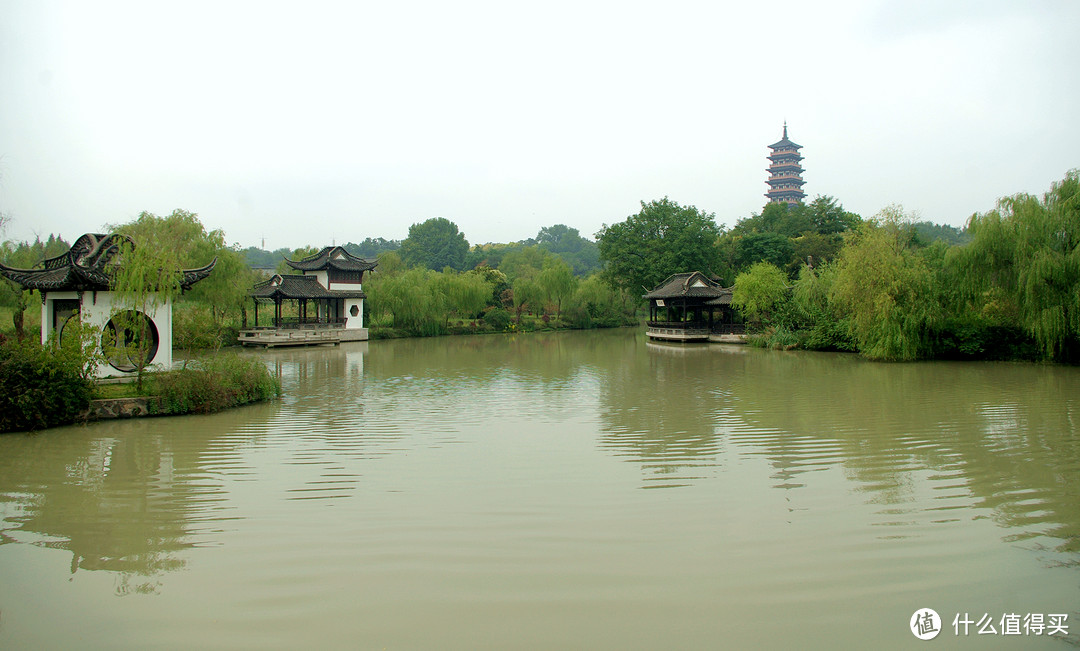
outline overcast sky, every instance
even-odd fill
[[[1073,0],[838,2],[410,2],[73,2],[0,0],[0,210],[11,219],[0,239],[30,239],[56,232],[69,240],[148,211],[164,216],[177,207],[198,213],[207,229],[223,228],[229,242],[273,248],[404,238],[410,225],[432,217],[452,219],[473,243],[514,241],[534,236],[541,227],[563,222],[589,236],[664,196],[714,214],[722,226],[762,210],[769,145],[779,139],[786,119],[791,139],[803,146],[806,193],[836,196],[847,209],[868,217],[894,202],[930,221],[961,226],[972,213],[992,209],[998,197],[1023,192],[1041,194],[1080,162],[1080,2]]]

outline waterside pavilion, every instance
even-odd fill
[[[135,338],[133,320],[129,318],[113,318],[122,316],[145,320],[147,343],[147,366],[168,369],[172,366],[172,304],[169,300],[151,301],[146,312],[130,309],[112,289],[112,279],[117,267],[122,264],[123,247],[135,247],[127,235],[87,233],[79,237],[66,253],[42,261],[40,268],[22,269],[0,265],[0,274],[28,290],[37,290],[41,297],[41,340],[44,345],[51,336],[63,341],[66,326],[75,323],[87,324],[99,334],[107,359],[96,368],[98,378],[132,376],[137,370],[136,365],[118,343],[130,345]],[[181,289],[187,290],[210,274],[216,263],[216,258],[204,267],[182,270]]]
[[[649,303],[649,316],[646,333],[652,339],[683,342],[706,342],[745,343],[745,327],[731,305],[732,289],[723,287],[700,272],[696,271],[672,275],[643,296]]]
[[[279,346],[325,344],[336,344],[342,341],[366,341],[369,334],[363,323],[363,304],[366,296],[362,290],[363,273],[374,270],[377,264],[352,255],[339,246],[324,248],[312,256],[296,261],[285,258],[286,265],[301,273],[275,275],[255,285],[249,293],[255,308],[255,326],[240,332],[238,341],[245,345]],[[260,304],[273,309],[270,325],[259,325]],[[291,305],[290,316],[285,316],[285,305]]]

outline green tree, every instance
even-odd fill
[[[973,238],[970,244],[955,250],[950,262],[961,271],[972,307],[1000,322],[1012,319],[1033,336],[1048,358],[1070,360],[1080,355],[1080,171],[1073,170],[1060,182],[1055,182],[1042,198],[1021,194],[999,200],[996,210],[970,218],[967,229]]]
[[[393,276],[404,272],[406,268],[405,265],[397,251],[385,251],[377,256],[378,267],[372,273],[371,278],[378,276]]]
[[[856,214],[846,211],[836,198],[825,195],[819,195],[805,207],[805,216],[810,230],[822,235],[836,235],[856,228],[862,219]]]
[[[350,254],[368,259],[376,258],[381,252],[396,250],[400,248],[401,244],[401,240],[387,240],[380,237],[374,238],[368,237],[362,242],[358,244],[351,242],[347,243],[342,247]]]
[[[0,261],[11,267],[29,269],[37,266],[46,259],[65,253],[71,246],[60,237],[50,234],[44,243],[38,236],[34,242],[20,242],[6,241],[0,244]],[[12,323],[17,337],[21,339],[25,336],[25,312],[37,300],[38,292],[24,290],[21,286],[5,278],[0,278],[0,304],[12,308]]]
[[[365,290],[373,305],[373,312],[391,314],[394,327],[414,335],[429,336],[443,333],[448,308],[445,294],[439,291],[435,278],[440,274],[430,270],[416,267],[396,274],[375,274],[365,285]]]
[[[555,304],[557,318],[561,318],[563,302],[571,297],[576,286],[576,282],[569,265],[560,258],[552,257],[544,261],[543,269],[536,277],[536,283],[545,300]]]
[[[770,325],[777,308],[787,300],[789,292],[786,274],[771,262],[758,262],[736,277],[733,288],[732,305],[743,314],[748,321],[761,325]]]
[[[492,268],[499,269],[505,256],[526,246],[526,244],[519,242],[513,243],[491,243],[472,245],[466,257],[465,267],[470,269],[480,266],[487,266]]]
[[[604,271],[605,279],[615,287],[625,289],[628,293],[639,296],[653,288],[673,273],[696,270],[708,274],[714,273],[719,265],[716,243],[721,232],[715,221],[715,215],[705,213],[692,206],[684,207],[666,197],[648,203],[642,202],[640,212],[627,218],[624,222],[603,226],[598,235],[600,257],[606,266]]]
[[[807,264],[817,266],[832,261],[838,254],[843,244],[842,237],[835,235],[829,235],[811,231],[807,231],[798,237],[790,239],[792,256],[785,269],[791,277],[797,277],[801,268]]]
[[[199,268],[217,259],[213,273],[177,298],[178,306],[186,304],[192,317],[204,310],[211,316],[210,332],[206,332],[205,324],[197,319],[182,318],[174,322],[174,333],[177,339],[191,344],[212,341],[216,347],[224,344],[226,339],[236,340],[234,326],[246,327],[249,302],[248,291],[259,278],[246,262],[246,255],[236,244],[228,245],[223,230],[207,230],[196,213],[178,208],[164,218],[144,211],[131,223],[107,226],[110,230],[130,236],[140,249],[145,248],[144,243],[155,248],[167,248],[175,253],[175,259],[181,268]],[[201,332],[185,332],[186,327],[195,328]],[[298,250],[302,255],[306,250]]]
[[[794,255],[794,249],[791,239],[783,234],[772,232],[753,232],[737,238],[735,242],[735,257],[737,269],[744,269],[759,262],[766,262],[781,268],[788,266]]]
[[[572,268],[574,275],[584,276],[599,268],[599,249],[596,243],[581,236],[578,230],[562,224],[558,224],[540,229],[536,238],[537,246],[559,256]]]
[[[536,281],[531,276],[521,276],[512,281],[512,298],[516,321],[519,325],[521,323],[522,313],[525,309],[531,306],[535,309],[542,301],[542,291]]]
[[[492,286],[482,275],[470,272],[462,273],[448,271],[433,275],[434,286],[433,290],[440,293],[445,297],[446,319],[444,323],[448,324],[451,313],[461,318],[473,319],[487,306],[492,296]]]
[[[433,270],[441,270],[447,267],[457,270],[463,270],[469,246],[464,234],[459,232],[457,225],[444,218],[432,218],[410,227],[408,236],[402,243],[399,251],[402,258],[409,267],[418,266]]]
[[[486,265],[479,265],[465,273],[479,275],[491,287],[491,294],[488,300],[487,304],[495,307],[501,307],[501,300],[502,294],[510,288],[509,278],[502,271],[490,267]]]
[[[207,307],[216,325],[220,327],[231,314],[239,314],[242,328],[247,326],[247,311],[250,301],[248,292],[260,277],[245,261],[243,255],[236,246],[226,246],[222,241],[213,254],[217,261],[212,274],[194,286],[185,296],[186,301],[201,303]],[[196,263],[193,267],[205,265],[210,260],[205,260],[200,264]]]
[[[857,350],[850,337],[848,322],[838,314],[829,297],[835,276],[835,265],[826,263],[812,267],[803,264],[793,288],[792,299],[795,316],[807,332],[802,340],[802,345],[808,349],[850,351]]]
[[[931,331],[943,313],[936,292],[935,279],[924,259],[916,254],[911,219],[905,216],[900,206],[890,206],[877,215],[872,221],[861,224],[852,240],[841,252],[837,260],[836,275],[830,291],[830,300],[848,320],[851,333],[861,353],[871,358],[887,360],[911,360],[927,356],[931,350]]]
[[[148,318],[158,307],[174,300],[182,294],[183,266],[180,261],[180,248],[168,239],[165,231],[148,231],[143,233],[144,240],[136,246],[129,241],[122,244],[119,260],[112,279],[111,286],[117,297],[111,317],[112,328],[106,328],[103,345],[107,356],[118,366],[117,360],[130,365],[136,373],[138,390],[142,390],[145,369],[152,359],[153,341]]]
[[[305,245],[287,253],[283,253],[281,258],[278,259],[274,270],[276,274],[288,274],[297,272],[285,261],[286,256],[289,260],[298,261],[312,256],[318,253],[322,249],[309,245]]]
[[[514,250],[508,253],[503,257],[498,269],[504,273],[511,282],[523,277],[534,278],[542,271],[545,261],[552,255],[545,249],[535,245]]]

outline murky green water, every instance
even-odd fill
[[[936,644],[972,648],[1067,648],[1080,634],[1080,369],[1013,364],[878,364],[843,355],[771,352],[732,346],[669,346],[647,343],[639,331],[617,331],[374,342],[329,348],[256,352],[282,375],[285,400],[215,415],[99,424],[0,437],[0,648],[688,649],[745,648],[904,648],[920,644],[907,627],[916,608],[933,607],[945,621]],[[1004,635],[1002,616],[1066,614],[1069,636]],[[973,621],[989,615],[997,634],[956,636],[951,622],[966,612]]]

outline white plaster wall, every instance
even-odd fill
[[[92,325],[97,333],[99,345],[101,334],[114,312],[130,309],[117,301],[114,293],[105,291],[93,292],[88,291],[83,293],[80,309],[80,317],[83,323]],[[159,340],[158,351],[150,365],[154,370],[172,368],[172,312],[171,301],[166,301],[147,313],[157,329]],[[42,307],[42,342],[48,341],[54,311],[53,302],[60,299],[72,299],[79,298],[77,292],[54,292],[46,294],[46,300]],[[116,377],[132,375],[116,369],[106,362],[97,367],[97,377]]]
[[[346,319],[345,326],[346,329],[361,329],[364,327],[363,322],[363,299],[345,299],[344,306]],[[359,311],[356,317],[351,316],[351,310],[354,305],[357,306]]]
[[[333,282],[326,288],[333,291],[335,290],[346,291],[356,291],[361,289],[361,283],[353,283]],[[323,283],[323,278],[319,280]]]
[[[330,289],[328,279],[328,272],[324,270],[319,271],[309,272],[307,271],[303,272],[303,275],[315,275],[319,283],[326,289]]]

